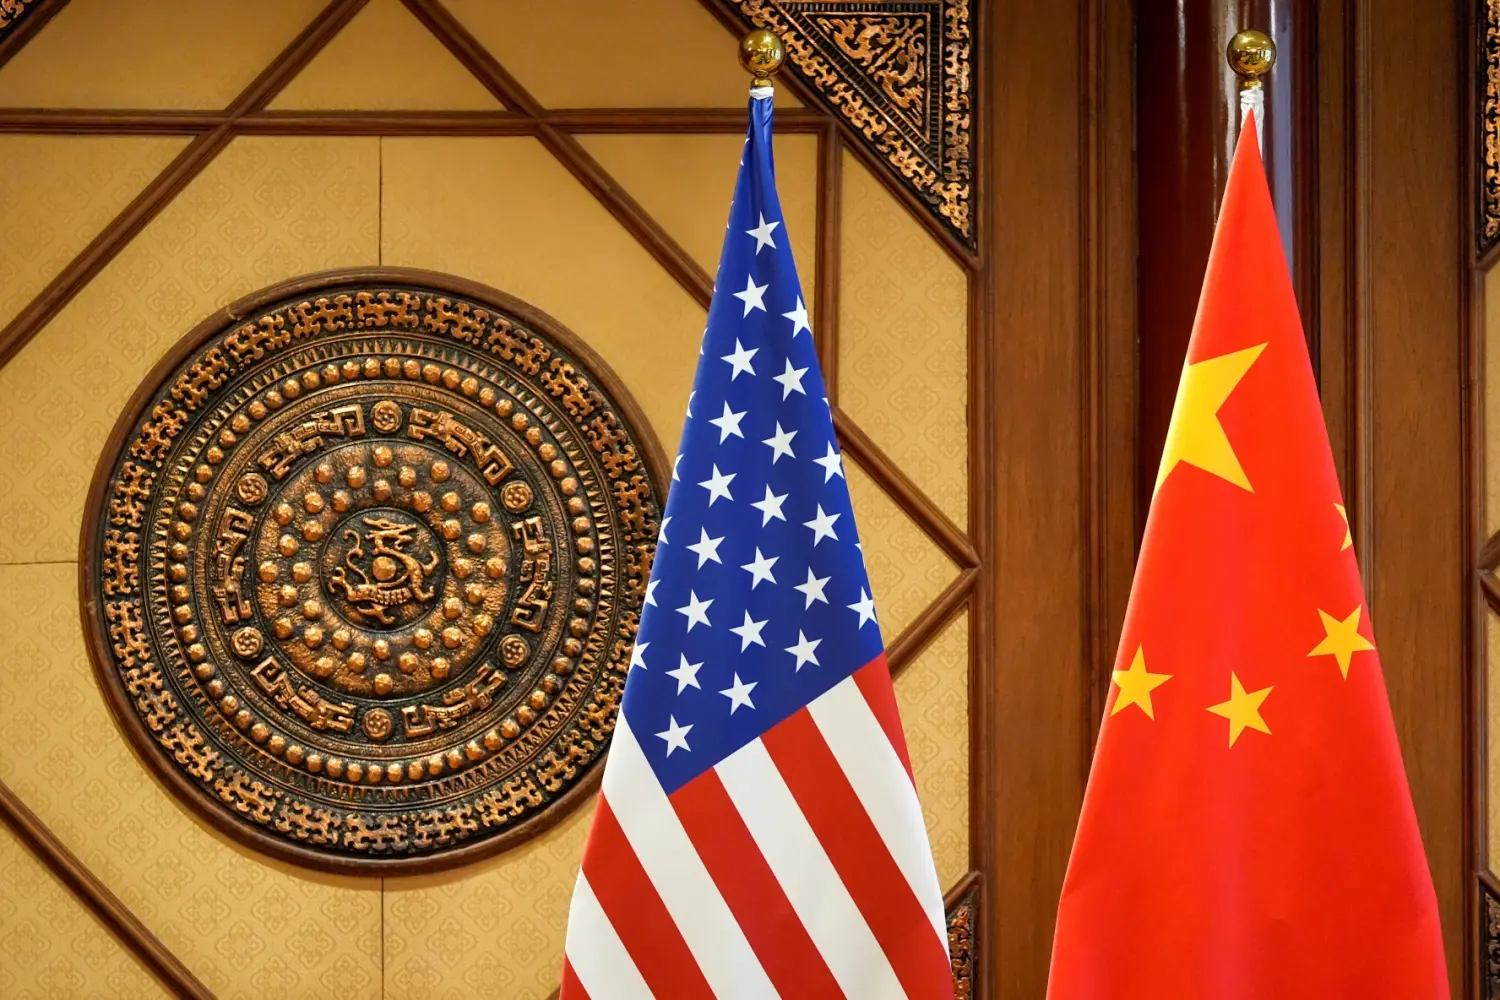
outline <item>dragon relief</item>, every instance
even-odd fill
[[[353,610],[381,625],[387,626],[397,623],[391,611],[414,601],[423,604],[431,603],[436,593],[436,587],[423,585],[432,578],[442,561],[441,553],[434,551],[425,565],[406,549],[415,541],[416,524],[399,522],[387,517],[365,517],[361,521],[369,530],[363,533],[352,528],[343,531],[344,539],[353,543],[344,553],[343,564],[334,569],[328,581],[329,590],[341,593]],[[367,554],[364,546],[367,542],[371,546],[369,572],[361,564]],[[357,575],[358,583],[352,580],[350,573]]]

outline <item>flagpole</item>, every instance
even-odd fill
[[[774,32],[764,29],[756,29],[744,36],[739,47],[739,60],[743,68],[752,75],[751,89],[754,96],[768,96],[772,86],[772,78],[780,70],[785,58],[785,50],[782,40]],[[767,92],[763,95],[753,93],[763,89]]]
[[[1239,78],[1239,100],[1242,129],[1245,117],[1255,114],[1259,150],[1264,153],[1265,117],[1265,90],[1263,78],[1273,67],[1276,57],[1276,46],[1267,34],[1258,30],[1242,30],[1232,37],[1227,47],[1226,58],[1230,66]]]

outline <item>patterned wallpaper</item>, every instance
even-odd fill
[[[592,807],[580,808],[543,836],[502,856],[439,876],[382,880],[318,877],[246,851],[209,830],[148,775],[115,729],[93,679],[78,629],[74,564],[84,491],[103,440],[128,395],[163,351],[199,319],[246,292],[297,273],[364,263],[444,269],[501,288],[546,310],[597,348],[637,397],[668,454],[674,451],[704,318],[701,309],[538,143],[524,138],[369,138],[238,138],[0,374],[0,492],[0,594],[0,630],[17,637],[12,668],[0,672],[0,775],[181,959],[220,996],[470,997],[546,998],[556,985],[567,903]],[[966,502],[963,274],[859,164],[845,168],[842,405],[961,524]],[[636,14],[682,40],[656,68],[621,76],[589,26],[561,54],[546,48],[560,18],[584,16],[585,0],[540,6],[452,0],[451,6],[541,100],[557,104],[740,106],[745,82],[732,62],[733,40],[692,0],[646,0]],[[8,167],[0,202],[27,205],[26,225],[0,225],[0,302],[0,315],[13,315],[82,242],[181,144],[178,140],[142,139],[0,139]],[[255,22],[208,31],[188,0],[172,0],[149,13],[103,0],[76,0],[28,47],[69,44],[91,53],[110,32],[133,32],[123,46],[141,67],[120,102],[212,106],[254,74],[236,44],[270,58],[319,4],[274,0]],[[942,881],[950,886],[968,870],[968,694],[968,617],[960,615],[905,670],[896,684]],[[0,840],[0,942],[35,940],[35,911],[48,914],[48,946],[29,949],[0,994],[46,994],[47,984],[88,982],[107,995],[153,995],[160,987],[37,865],[7,863],[17,845]],[[717,260],[736,136],[588,136],[582,141],[711,273]],[[397,49],[408,15],[391,0],[375,0],[282,97],[281,107],[470,108],[478,100],[445,51],[415,45],[406,75],[369,73],[369,48]],[[888,643],[958,571],[852,461],[848,469]],[[778,138],[781,189],[806,286],[813,283],[816,143],[808,136]],[[10,80],[30,102],[109,104],[93,65],[51,79],[20,59],[0,72],[0,102]],[[180,71],[170,67],[181,47],[196,47]],[[220,56],[211,69],[198,66],[203,48]],[[26,907],[4,905],[11,885]]]

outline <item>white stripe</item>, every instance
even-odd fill
[[[947,954],[947,925],[943,901],[921,807],[914,785],[895,749],[852,676],[813,701],[807,709],[889,851],[933,925]]]
[[[565,942],[565,955],[580,983],[591,998],[607,998],[611,1000],[652,1000],[652,993],[618,936],[584,876],[580,870],[571,902]]]
[[[905,994],[887,958],[806,819],[761,740],[757,739],[732,754],[715,766],[725,788],[793,908],[844,994],[853,999],[904,998]]]
[[[618,718],[602,783],[604,794],[624,834],[716,996],[752,999],[779,996],[688,836],[622,713]]]

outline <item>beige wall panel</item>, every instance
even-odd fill
[[[108,997],[114,1000],[140,1000],[170,995],[52,873],[40,863],[6,826],[0,823],[0,996],[12,1000],[53,1000],[66,997]]]
[[[0,425],[12,430],[0,437],[0,563],[75,560],[85,494],[101,448],[122,406],[151,367],[182,334],[215,310],[250,291],[304,272],[375,262],[378,251],[378,138],[253,137],[237,139],[0,372]]]
[[[510,1000],[543,1000],[553,993],[560,979],[569,902],[594,810],[592,800],[545,834],[497,858],[443,876],[387,880],[385,926],[386,1000],[467,1000],[477,997],[495,997]]]
[[[958,574],[958,568],[890,498],[851,457],[845,455],[844,465],[881,631],[888,647]]]
[[[1490,873],[1500,872],[1500,618],[1493,611],[1485,610],[1486,668],[1485,689],[1486,693],[1485,718],[1487,774],[1488,784],[1486,799],[1487,815],[1487,833],[1486,856]]]
[[[960,528],[967,525],[967,281],[963,270],[860,162],[846,154],[844,165],[839,345],[839,405]]]
[[[947,892],[969,871],[969,613],[964,611],[895,679],[895,690],[941,887]]]
[[[0,137],[0,215],[0,327],[14,318],[79,251],[106,226],[189,141],[186,137],[35,136],[9,135]]]
[[[431,268],[486,283],[518,297],[550,314],[591,345],[624,381],[651,422],[669,456],[674,453],[695,368],[706,313],[537,141],[527,138],[389,139],[383,140],[383,186],[382,259],[385,264]]]
[[[681,244],[710,275],[716,272],[725,234],[725,227],[744,136],[731,135],[583,135],[579,140],[613,177]],[[816,216],[818,187],[818,142],[816,136],[796,134],[775,137],[778,191],[784,215],[783,228],[772,234],[779,244],[781,233],[789,233],[805,299],[811,308],[815,283]]]
[[[737,63],[737,39],[695,0],[547,0],[451,0],[446,4],[529,92],[545,107],[739,107],[748,101],[748,77]],[[777,90],[777,106],[799,106],[784,87]]]
[[[252,3],[191,0],[73,0],[0,71],[0,105],[27,107],[105,107],[218,109],[226,106],[311,20],[324,5],[322,0],[258,0]]]
[[[380,898],[378,881],[314,876],[233,845],[189,812],[147,771],[115,727],[89,665],[79,625],[74,565],[0,566],[0,634],[11,637],[7,669],[0,671],[0,775],[52,830],[201,980],[222,998],[309,995],[337,996],[342,1000],[379,997]]]
[[[502,110],[502,106],[398,0],[372,0],[268,106],[274,110]]]

